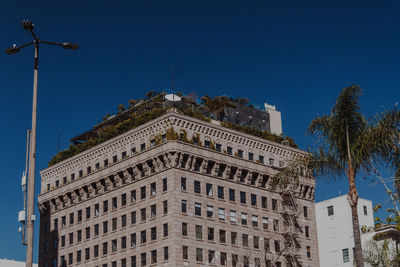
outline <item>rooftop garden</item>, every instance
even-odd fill
[[[101,122],[88,131],[71,139],[71,143],[68,148],[60,152],[53,157],[48,164],[49,167],[113,138],[159,117],[165,114],[169,108],[175,107],[178,112],[197,119],[209,122],[213,119],[221,121],[221,126],[271,141],[281,143],[285,143],[291,147],[297,148],[296,144],[292,138],[287,136],[273,134],[268,131],[251,126],[227,121],[223,121],[228,107],[233,108],[237,105],[248,105],[248,99],[242,98],[234,99],[223,96],[219,96],[212,98],[208,96],[201,97],[201,103],[196,102],[197,97],[193,94],[187,96],[177,93],[181,97],[181,101],[175,102],[164,100],[164,93],[159,93],[153,91],[146,93],[146,98],[138,100],[130,99],[128,108],[120,104],[115,115],[106,114],[103,118]],[[170,140],[176,138],[166,138]]]

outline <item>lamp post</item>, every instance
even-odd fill
[[[29,31],[33,37],[33,41],[20,46],[14,45],[4,51],[9,55],[18,53],[21,49],[31,45],[35,45],[34,62],[34,69],[33,92],[32,121],[32,131],[30,139],[29,160],[28,185],[27,207],[26,226],[26,243],[27,247],[26,252],[26,267],[32,267],[33,255],[33,242],[34,222],[35,218],[34,211],[34,205],[35,201],[34,197],[35,181],[36,146],[36,131],[37,109],[37,95],[38,73],[38,61],[39,45],[40,43],[58,46],[60,46],[66,49],[78,49],[79,45],[67,42],[61,43],[52,42],[40,40],[34,32],[34,24],[28,20],[24,20],[21,24],[25,30]]]

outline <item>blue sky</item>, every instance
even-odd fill
[[[20,25],[21,19],[31,19],[35,24],[37,33],[42,40],[79,42],[81,48],[75,52],[56,47],[41,46],[39,68],[38,133],[37,146],[37,171],[44,169],[51,158],[57,151],[57,131],[61,132],[61,148],[67,147],[70,138],[98,123],[105,114],[115,112],[119,103],[127,104],[129,99],[142,97],[147,91],[171,89],[171,65],[176,67],[175,83],[177,90],[187,93],[248,97],[254,104],[262,106],[265,101],[276,106],[282,113],[284,133],[295,138],[301,149],[313,145],[313,139],[306,135],[306,127],[315,116],[329,113],[341,88],[356,82],[365,90],[360,102],[367,117],[392,106],[400,99],[400,44],[399,1],[133,1],[4,1],[0,10],[0,48],[5,49],[14,43],[22,44],[31,40],[29,33],[24,31]],[[0,91],[1,141],[0,166],[1,170],[0,207],[2,214],[0,224],[0,259],[5,257],[24,260],[25,254],[18,231],[17,212],[23,207],[20,185],[20,177],[25,165],[25,146],[26,130],[31,126],[33,48],[27,48],[17,55],[0,54]],[[348,192],[346,180],[340,178],[336,181],[319,180],[315,199],[319,201]],[[382,186],[370,187],[370,179],[358,179],[360,195],[373,200],[374,204],[387,198]],[[37,252],[38,232],[36,228],[35,248]],[[37,191],[41,188],[37,178]]]

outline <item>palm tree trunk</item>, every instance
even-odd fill
[[[348,124],[346,120],[346,138],[348,158],[348,168],[347,172],[349,183],[349,190],[347,198],[351,208],[352,216],[353,234],[355,250],[355,261],[357,267],[362,267],[365,265],[363,264],[362,249],[360,231],[357,208],[358,202],[358,194],[355,183],[355,172],[353,168],[352,156],[351,156],[349,136]]]
[[[353,233],[355,252],[355,258],[356,266],[359,267],[364,267],[362,252],[361,238],[359,222],[358,215],[357,207],[358,201],[358,195],[357,190],[355,184],[355,174],[350,165],[348,176],[349,175],[350,190],[349,190],[347,198],[351,208],[352,217]]]

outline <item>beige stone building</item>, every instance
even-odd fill
[[[290,187],[286,190],[272,191],[270,187],[270,178],[282,168],[288,160],[299,155],[302,151],[226,128],[215,121],[206,122],[171,111],[160,117],[41,171],[41,192],[39,196],[40,226],[39,266],[96,266],[100,267],[157,266],[319,266],[314,206],[314,179],[302,178],[299,185]],[[172,128],[180,136],[176,139],[168,137],[167,131]]]

